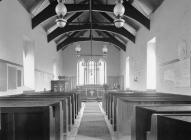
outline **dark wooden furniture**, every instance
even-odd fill
[[[69,93],[64,93],[56,92],[58,93],[52,92],[44,92],[42,93],[32,93],[17,95],[13,96],[3,97],[0,98],[0,102],[5,101],[51,101],[49,102],[54,101],[60,102],[61,101],[63,105],[63,114],[64,112],[63,119],[63,133],[67,134],[66,133],[71,130],[72,124],[74,124],[76,118],[81,106],[81,103],[79,97],[75,92]]]
[[[148,106],[165,105],[187,104],[191,104],[191,97],[189,96],[184,95],[180,95],[165,93],[152,93],[136,91],[131,91],[123,92],[119,91],[121,92],[108,92],[104,98],[105,103],[104,103],[107,116],[113,126],[114,130],[119,132],[119,133],[128,137],[131,137],[131,132],[133,128],[131,125],[132,120],[133,122],[134,114],[136,106],[143,106],[150,105]]]
[[[137,106],[154,105],[161,105],[182,104],[191,104],[191,99],[187,98],[165,97],[132,97],[128,98],[125,99],[123,98],[118,98],[117,105],[117,115],[118,113],[117,121],[117,125],[118,129],[117,130],[123,134],[131,136],[131,121],[132,121],[134,116],[133,115],[135,111],[135,107]]]
[[[170,98],[186,98],[186,100],[188,96],[178,95],[174,94],[158,93],[149,93],[145,92],[129,91],[123,92],[119,91],[121,92],[110,92],[106,94],[104,94],[108,97],[104,100],[106,100],[106,108],[105,106],[106,110],[106,113],[108,117],[109,121],[110,119],[111,124],[113,124],[114,131],[118,130],[117,129],[116,125],[117,117],[117,100],[118,98],[127,99],[131,97],[139,97],[148,98],[146,97],[151,98],[159,98],[163,97]]]
[[[190,140],[191,138],[191,114],[154,114],[152,116],[151,127],[151,131],[149,132],[147,132],[147,140]]]
[[[31,101],[33,102],[26,101],[28,102],[20,101],[1,101],[0,104],[1,116],[0,139],[5,140],[51,140],[52,138],[56,140],[60,140],[63,139],[63,134],[62,136],[63,130],[63,119],[62,104],[61,102],[49,101]]]
[[[184,114],[191,113],[191,105],[169,105],[165,106],[147,106],[143,107],[137,106],[135,110],[135,116],[133,117],[132,126],[131,139],[134,140],[146,140],[146,132],[151,130],[151,116],[154,114]]]

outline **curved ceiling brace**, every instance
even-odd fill
[[[128,41],[123,39],[122,37],[115,35],[113,35],[109,33],[104,31],[105,32],[100,32],[101,34],[105,34],[106,36],[111,38],[112,39],[118,40],[119,41],[124,44],[127,44],[128,42]],[[118,36],[119,39],[117,39]],[[117,37],[116,38],[116,36],[117,36]]]
[[[136,20],[143,25],[149,30],[150,30],[150,19],[149,19],[140,12],[134,7],[130,4],[131,3],[126,1],[126,0],[123,2],[123,4],[125,8],[125,16],[127,16],[135,20]]]
[[[129,3],[125,2],[124,5],[126,10],[124,16],[126,16],[135,20],[143,25],[148,29],[150,29],[150,20],[146,17],[144,15],[131,5]],[[32,18],[32,28],[34,28],[41,23],[50,18],[56,15],[55,10],[55,6],[57,5],[57,1],[55,1],[53,2],[41,12],[39,14]],[[66,4],[66,5],[68,12],[81,12],[88,11],[89,9],[89,4]],[[113,12],[113,9],[114,5],[109,5],[95,4],[97,5],[92,5],[92,11],[105,12]]]
[[[89,41],[92,39],[88,37],[82,37],[80,38],[69,38],[63,41],[61,44],[57,45],[57,51],[58,51],[63,48],[64,49],[65,49],[71,44],[76,42],[85,41]],[[124,51],[126,51],[126,46],[122,43],[120,41],[114,40],[110,38],[92,38],[93,41],[99,41],[111,43]]]
[[[58,28],[56,29],[47,36],[48,42],[52,41],[52,40],[61,35],[68,32],[79,31],[85,30],[89,30],[90,28],[90,24],[86,24],[82,25],[68,25],[64,28]],[[114,33],[119,34],[130,40],[135,43],[135,36],[133,35],[129,32],[123,28],[116,28],[115,26],[111,25],[99,25],[93,24],[92,27],[92,29],[97,30],[105,31],[109,32],[113,32]]]
[[[79,32],[81,31],[77,31],[75,32],[67,33],[67,35],[61,36],[61,38],[59,42],[57,42],[57,45],[61,43],[65,40],[69,38],[72,38],[76,36],[77,35],[82,34],[86,31]],[[55,42],[56,42],[56,41],[55,40]]]

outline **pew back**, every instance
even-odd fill
[[[151,131],[147,133],[147,140],[178,140],[191,139],[191,115],[190,113],[188,114],[153,114],[152,117],[151,127]]]
[[[151,122],[151,118],[152,114],[162,114],[160,113],[167,114],[180,114],[191,113],[191,105],[162,105],[158,106],[137,106],[135,109],[135,117],[134,115],[131,127],[131,139],[134,140],[146,140],[146,132],[149,131],[150,131]]]
[[[0,139],[7,140],[25,140],[29,138],[31,139],[29,140],[51,140],[51,138],[54,138],[54,140],[59,140],[63,139],[62,133],[63,131],[62,121],[63,121],[62,107],[62,103],[60,102],[50,101],[52,102],[43,101],[39,102],[39,101],[26,102],[28,101],[23,102],[19,101],[1,101],[0,104],[1,120]]]
[[[175,98],[163,97],[159,98],[153,97],[131,97],[133,98],[129,97],[131,98],[125,98],[127,99],[122,98],[118,98],[117,105],[117,110],[116,110],[118,115],[117,122],[117,130],[123,134],[130,136],[131,134],[131,121],[133,120],[135,112],[135,107],[139,105],[139,106],[152,105],[159,105],[166,104],[164,105],[177,104],[191,104],[191,100],[183,98]]]

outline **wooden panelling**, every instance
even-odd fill
[[[2,62],[0,62],[0,91],[6,91],[7,89],[7,64],[6,64]]]
[[[17,87],[16,74],[16,68],[11,66],[8,66],[8,89],[16,89]]]
[[[17,70],[17,87],[21,87],[22,85],[22,71],[21,70]]]

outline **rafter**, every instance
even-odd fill
[[[67,22],[71,22],[75,19],[79,17],[83,12],[78,12],[76,13],[72,16],[69,18]]]
[[[104,12],[100,12],[102,16],[106,18],[106,19],[112,23],[113,23],[113,19],[107,14]]]
[[[99,35],[103,36],[104,38],[109,38],[118,42],[122,43],[125,46],[125,44],[127,44],[127,41],[120,40],[115,37],[114,35],[108,32],[105,32],[105,31],[96,31]],[[126,47],[125,48],[126,48]]]
[[[113,39],[115,39],[123,43],[123,44],[127,44],[128,41],[127,40],[125,41],[124,39],[120,39],[123,37],[117,37],[121,40],[118,40],[116,37],[116,35],[113,35],[107,32],[104,31],[100,33],[104,34],[109,37]]]
[[[135,20],[145,26],[146,28],[150,29],[150,20],[146,17],[140,12],[135,8],[127,2],[124,2],[125,9],[125,16],[129,17]],[[55,1],[53,2],[41,12],[33,18],[32,19],[32,28],[34,28],[38,25],[51,17],[56,15],[55,11],[55,7],[57,4],[57,2]],[[81,12],[88,11],[89,9],[89,4],[66,4],[66,5],[68,12]],[[113,12],[113,9],[114,5],[109,5],[95,4],[97,5],[92,5],[92,11],[105,12]]]
[[[83,35],[86,31],[74,31],[76,32],[71,32],[64,35],[60,37],[59,41],[57,40],[58,41],[55,40],[56,43],[57,41],[57,44],[59,44],[65,40],[66,39],[72,37],[78,37]]]
[[[89,41],[92,39],[88,37],[82,37],[78,38],[80,37],[73,38],[75,37],[71,37],[64,40],[64,41],[57,46],[57,51],[58,51],[63,48],[65,49],[71,44],[76,42],[85,41]],[[116,46],[123,50],[124,51],[126,51],[126,46],[122,43],[119,41],[111,39],[113,38],[107,37],[109,38],[92,38],[93,41],[99,41],[111,43]]]
[[[79,12],[75,13],[67,19],[67,24],[71,23],[74,19],[78,18],[83,12]],[[47,33],[49,33],[53,31],[57,28],[59,28],[55,25],[53,26],[52,26],[48,29]]]
[[[52,41],[52,40],[61,35],[68,32],[79,31],[85,30],[89,30],[90,28],[90,24],[86,24],[82,25],[68,25],[64,28],[58,28],[54,30],[54,31],[49,34],[48,35],[48,42]],[[135,43],[135,36],[131,34],[131,33],[126,30],[122,28],[116,28],[115,26],[109,25],[105,26],[107,25],[99,25],[93,24],[92,27],[93,30],[99,30],[103,31],[112,32],[118,34],[119,34],[130,40]]]
[[[125,28],[126,29],[134,35],[136,34],[136,29],[132,27],[125,23],[124,24],[123,28]],[[102,16],[106,18],[106,19],[112,23],[113,23],[113,22],[114,18],[113,20],[114,16],[113,18],[111,16],[104,12],[100,12]]]
[[[150,20],[146,17],[139,11],[134,7],[129,3],[131,2],[124,1],[123,4],[125,8],[125,15],[126,15],[131,18],[136,20],[143,25],[148,29],[150,29]]]

